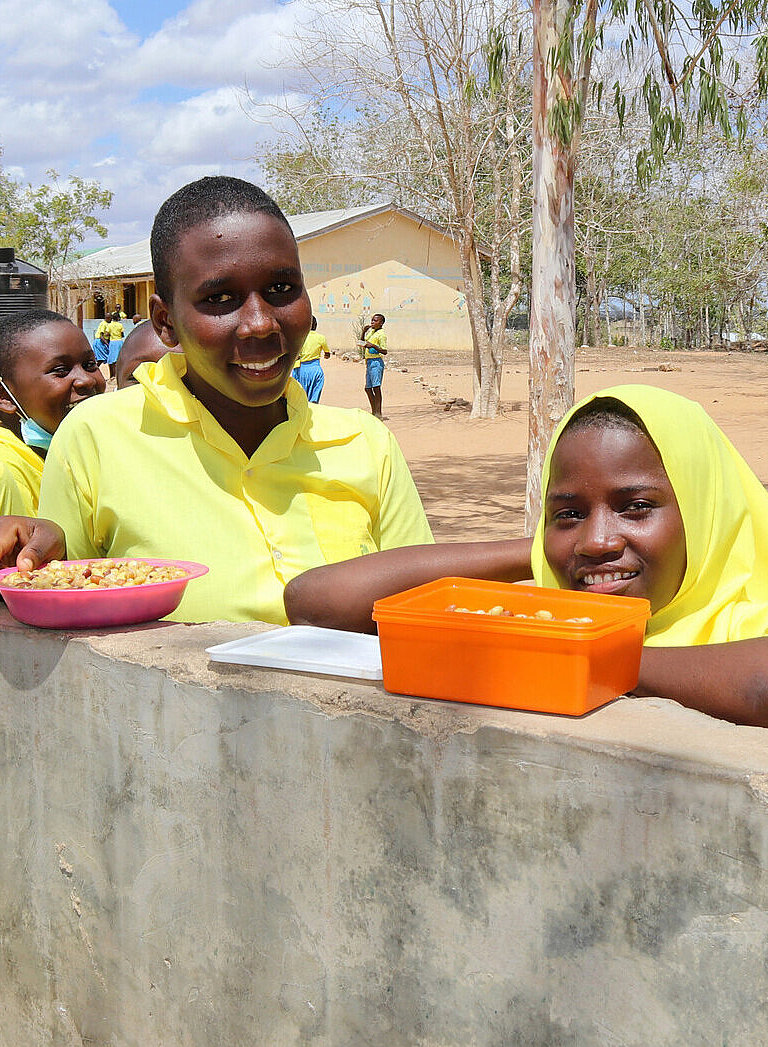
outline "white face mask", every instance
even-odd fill
[[[34,420],[30,418],[15,396],[1,377],[0,385],[16,407],[21,419],[21,433],[24,443],[28,446],[45,450],[49,448],[53,436]]]

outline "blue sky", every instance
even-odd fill
[[[123,0],[123,2],[113,2],[111,6],[116,11],[124,25],[131,31],[139,35],[143,38],[149,36],[158,29],[161,22],[183,11],[187,5],[182,2],[177,2],[154,0]]]
[[[298,24],[312,5],[309,0],[70,0],[0,0],[0,163],[7,174],[34,185],[46,180],[46,171],[54,168],[63,179],[72,174],[95,179],[115,193],[112,207],[104,217],[111,245],[127,244],[147,236],[156,207],[181,184],[207,173],[228,173],[259,181],[259,157],[289,125],[276,108],[302,106],[301,73],[284,63]],[[87,247],[104,246],[97,239],[85,242]]]

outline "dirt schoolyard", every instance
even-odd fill
[[[511,348],[505,360],[502,388],[502,410],[496,421],[471,420],[469,404],[445,407],[446,399],[472,400],[472,374],[470,353],[446,356],[435,353],[397,354],[393,338],[382,388],[384,416],[406,455],[437,540],[448,541],[479,540],[521,535],[523,526],[527,433],[528,365],[527,350]],[[576,351],[576,399],[611,385],[641,382],[670,390],[699,401],[731,439],[764,484],[768,484],[768,352],[679,353],[614,347]],[[363,365],[336,355],[323,362],[326,378],[322,402],[330,405],[367,408]]]

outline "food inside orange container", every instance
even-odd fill
[[[578,716],[631,690],[637,683],[643,638],[650,609],[648,600],[541,588],[533,586],[457,578],[445,578],[375,602],[372,617],[378,623],[385,689],[394,693]]]

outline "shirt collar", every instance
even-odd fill
[[[245,459],[242,449],[183,383],[187,368],[184,353],[169,352],[156,363],[142,363],[134,372],[134,376],[144,389],[147,396],[160,411],[177,423],[199,428],[206,442],[218,447],[230,454]],[[305,391],[297,381],[290,377],[285,392],[288,420],[276,426],[257,449],[251,459],[263,463],[282,459],[289,454],[299,436],[307,436],[311,427],[311,415]]]
[[[18,439],[15,434],[5,427],[0,424],[0,444],[4,444],[12,449],[29,464],[35,468],[38,472],[42,473],[43,467],[43,458],[35,452],[32,448],[27,446],[23,441]]]

